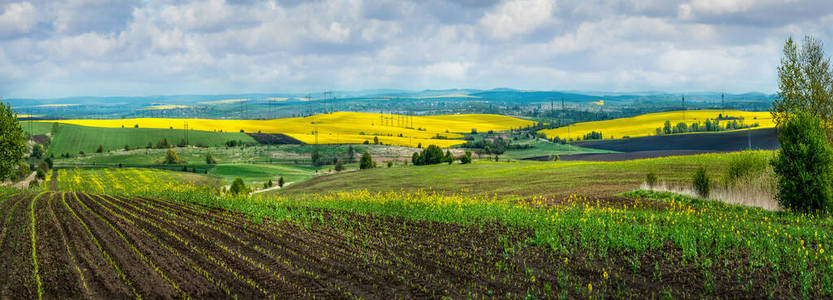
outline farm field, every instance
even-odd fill
[[[171,145],[175,145],[187,139],[190,145],[200,145],[208,147],[224,146],[226,142],[231,140],[249,143],[256,143],[254,139],[243,133],[234,132],[224,133],[190,130],[186,134],[186,130],[168,129],[134,128],[130,127],[122,128],[106,128],[61,124],[48,151],[56,156],[66,153],[75,155],[82,151],[86,153],[94,153],[100,144],[106,150],[123,150],[126,144],[132,149],[146,148],[149,143],[155,145],[164,139]]]
[[[696,122],[704,123],[706,119],[717,119],[719,115],[744,118],[744,124],[759,123],[758,129],[775,127],[770,112],[752,112],[732,110],[691,110],[683,112],[678,111],[651,113],[629,118],[622,118],[610,120],[578,123],[567,127],[539,130],[549,138],[559,137],[563,139],[581,139],[587,134],[593,131],[601,132],[604,139],[620,139],[627,136],[632,138],[636,137],[656,135],[656,128],[662,128],[665,121],[669,120],[673,126],[684,121],[689,124]],[[727,121],[721,121],[722,125]]]
[[[131,128],[139,124],[139,128],[176,129],[184,129],[185,123],[194,131],[238,132],[243,131],[253,133],[257,132],[285,134],[308,144],[360,144],[366,141],[372,144],[377,136],[381,143],[395,145],[415,147],[419,144],[435,144],[442,147],[446,147],[463,143],[461,133],[466,133],[474,129],[479,131],[502,130],[526,127],[534,122],[511,117],[496,115],[465,115],[419,116],[408,117],[404,116],[372,113],[344,112],[333,113],[314,115],[309,117],[268,120],[161,119],[155,118],[131,119],[105,119],[45,121],[93,127],[120,128]],[[439,135],[442,139],[436,139]]]
[[[318,168],[309,166],[294,166],[272,165],[244,164],[230,164],[228,165],[218,165],[209,172],[210,175],[222,178],[226,184],[231,184],[235,178],[239,177],[247,183],[260,185],[270,180],[277,185],[277,181],[279,177],[284,177],[286,182],[300,182],[311,178],[316,175]]]
[[[91,193],[126,194],[151,191],[190,191],[205,188],[209,189],[220,183],[219,179],[203,175],[184,172],[176,172],[147,168],[102,168],[98,169],[63,169],[53,170],[55,177],[51,187],[52,190],[62,190],[83,191]]]
[[[557,201],[572,194],[603,199],[607,199],[616,194],[637,189],[643,181],[647,172],[653,170],[661,180],[671,184],[689,184],[693,172],[701,165],[707,166],[710,174],[722,174],[729,161],[741,153],[715,153],[707,154],[608,162],[575,161],[547,162],[522,161],[504,162],[479,161],[468,165],[438,165],[388,169],[384,168],[316,177],[275,192],[281,195],[299,195],[312,193],[343,192],[364,189],[374,192],[401,191],[416,191],[427,188],[437,192],[460,194],[486,194],[503,198],[526,199],[536,197]],[[769,155],[770,151],[757,151],[758,155]]]

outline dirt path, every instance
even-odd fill
[[[258,190],[251,193],[252,195],[254,194],[266,192],[280,189],[283,187],[275,185],[277,186],[275,186],[265,189]],[[287,182],[282,186],[285,187],[286,187],[293,183],[294,182]]]

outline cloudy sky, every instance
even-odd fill
[[[827,42],[824,49],[833,54],[833,0],[624,0],[616,1],[572,0],[417,0],[413,1],[371,0],[276,1],[220,0],[191,1],[75,0],[64,1],[44,0],[14,1],[0,0],[0,97],[40,97],[277,92],[306,92],[323,90],[481,88],[505,87],[542,90],[774,92],[777,88],[775,69],[785,37],[811,34]]]

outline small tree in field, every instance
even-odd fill
[[[799,112],[793,114],[782,123],[779,139],[781,146],[776,156],[771,163],[777,176],[778,186],[777,200],[783,208],[798,212],[821,212],[830,211],[833,197],[833,190],[831,190],[831,181],[833,181],[833,152],[827,141],[822,121],[817,117],[805,112]]]
[[[170,148],[167,152],[165,160],[165,164],[175,164],[179,163],[179,159],[177,154],[171,149]]]
[[[216,164],[217,162],[216,160],[211,153],[207,153],[206,156],[206,164],[212,165],[210,164]]]
[[[369,152],[364,152],[360,160],[360,169],[369,169],[374,167],[374,164],[371,156]]]
[[[279,188],[280,187],[282,188],[284,186],[285,182],[284,178],[281,176],[278,181]]]
[[[345,167],[342,161],[340,159],[335,165],[335,171],[340,172],[345,170]]]
[[[705,168],[701,166],[693,175],[693,184],[698,195],[703,198],[708,198],[711,190],[711,181]]]
[[[96,150],[96,153],[103,153],[104,151],[103,145],[100,144]]]
[[[249,189],[244,182],[241,177],[237,177],[233,182],[230,188],[229,193],[236,196],[237,195],[249,194]]]

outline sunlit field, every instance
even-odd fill
[[[719,115],[742,118],[744,124],[759,124],[756,128],[773,128],[774,124],[770,112],[752,112],[732,110],[692,110],[690,111],[679,111],[652,113],[634,117],[600,121],[576,123],[572,126],[538,131],[550,138],[559,137],[563,139],[581,139],[587,134],[593,131],[602,133],[604,139],[619,139],[625,137],[635,137],[655,135],[657,128],[662,128],[667,119],[673,126],[680,122],[684,122],[689,125],[695,122],[704,123],[706,119],[716,120]],[[722,120],[720,124],[725,124],[726,120]]]
[[[435,144],[442,147],[446,147],[463,143],[461,133],[467,133],[476,130],[480,132],[493,130],[498,131],[526,127],[534,124],[534,122],[506,116],[481,114],[469,115],[415,116],[392,115],[373,113],[338,112],[301,118],[293,118],[270,120],[225,120],[203,119],[164,119],[154,118],[95,120],[72,120],[44,121],[95,127],[130,128],[137,126],[141,128],[163,128],[184,129],[186,124],[190,130],[256,133],[274,133],[285,134],[308,144],[320,144],[373,143],[377,136],[380,143],[393,145],[412,146]]]

